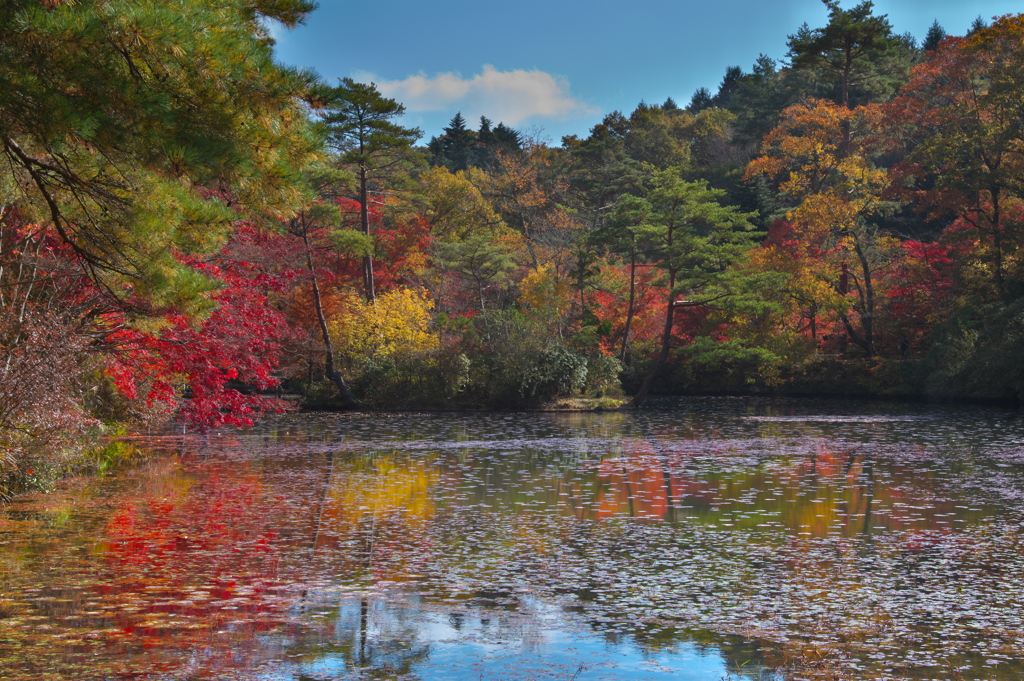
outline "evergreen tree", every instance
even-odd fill
[[[757,59],[750,74],[744,75],[737,83],[734,94],[731,98],[730,111],[737,116],[737,143],[754,148],[766,134],[772,130],[777,123],[781,113],[791,102],[792,95],[783,83],[781,75],[774,60],[762,54]]]
[[[489,169],[494,165],[498,152],[505,153],[519,151],[522,145],[519,132],[507,127],[503,122],[491,129],[491,120],[481,115],[481,124],[476,136],[477,140],[470,164],[474,167]]]
[[[522,149],[522,136],[518,131],[507,126],[500,122],[493,130],[493,135],[494,143],[497,147],[506,151],[518,151]]]
[[[340,164],[354,167],[357,181],[358,201],[360,205],[360,229],[367,238],[371,236],[369,215],[370,185],[382,173],[403,159],[403,155],[422,134],[418,129],[403,128],[392,120],[404,114],[404,106],[380,94],[375,85],[358,83],[349,78],[343,78],[339,86],[325,90],[322,120],[328,130],[330,142],[340,154]],[[368,301],[375,300],[375,290],[372,255],[368,254],[363,257],[364,291]]]
[[[627,152],[635,161],[649,163],[659,168],[688,165],[690,161],[690,146],[693,140],[687,125],[693,117],[674,115],[656,106],[649,106],[643,100],[631,114],[628,120],[628,129],[624,136]]]
[[[929,28],[922,46],[922,49],[926,52],[934,51],[942,41],[947,37],[947,33],[936,19]]]
[[[480,126],[477,133],[477,139],[480,145],[485,146],[486,147],[494,143],[494,135],[491,126],[492,121],[485,116],[480,116]]]
[[[565,146],[569,151],[572,163],[569,175],[571,190],[583,212],[589,229],[600,230],[604,225],[607,217],[621,193],[639,188],[639,163],[628,155],[625,136],[620,132],[624,129],[616,125],[617,119],[611,118],[612,125],[596,125],[587,140],[567,140]]]
[[[837,88],[834,100],[844,107],[852,107],[852,88],[859,86],[871,90],[871,85],[883,85],[883,90],[890,95],[896,85],[887,81],[898,72],[904,75],[910,63],[893,64],[894,52],[907,51],[906,40],[894,36],[886,15],[874,16],[872,0],[865,0],[850,10],[842,10],[837,0],[822,0],[829,10],[829,23],[824,28],[810,29],[806,23],[788,39],[789,57],[793,69],[800,70],[814,69],[824,73]]]
[[[448,126],[443,129],[444,134],[441,138],[441,150],[445,165],[453,172],[469,168],[473,159],[473,152],[476,141],[476,135],[466,127],[465,120],[459,111],[451,120]]]
[[[714,106],[714,100],[708,88],[704,87],[699,87],[694,93],[689,104],[686,108],[691,114],[696,114],[703,110]]]
[[[633,216],[628,219],[639,239],[646,241],[655,255],[655,264],[662,272],[661,284],[667,288],[666,312],[660,351],[655,365],[634,398],[634,405],[639,406],[645,399],[655,378],[667,362],[671,350],[675,312],[680,308],[722,305],[745,288],[742,275],[730,268],[756,245],[749,217],[731,206],[723,206],[718,202],[725,193],[708,188],[705,182],[685,182],[677,169],[670,168],[656,173],[651,179],[651,188],[642,199],[632,201],[629,209]]]
[[[730,108],[732,103],[733,97],[744,74],[742,68],[738,66],[728,66],[718,91],[712,101],[714,106],[720,108]]]
[[[51,223],[100,286],[118,299],[145,298],[154,306],[202,302],[203,278],[178,262],[172,254],[201,252],[218,246],[241,209],[254,214],[288,217],[304,199],[297,171],[319,148],[302,106],[315,80],[312,75],[276,64],[265,22],[273,19],[295,27],[315,5],[307,0],[136,0],[127,6],[96,0],[42,3],[35,0],[11,0],[0,5],[0,178],[7,204],[16,204],[28,220]]]
[[[479,131],[469,130],[461,113],[457,113],[443,130],[443,134],[432,138],[427,146],[432,166],[443,166],[455,173],[473,167],[488,169],[494,167],[498,152],[507,153],[522,150],[522,141],[520,133],[500,122],[492,128],[492,121],[485,116],[481,116]]]

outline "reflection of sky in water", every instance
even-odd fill
[[[475,681],[480,679],[567,680],[575,676],[581,680],[634,681],[648,680],[709,681],[723,678],[729,672],[714,648],[701,650],[691,643],[678,643],[663,651],[648,651],[631,640],[611,641],[569,619],[558,609],[537,599],[530,599],[531,613],[497,613],[474,608],[459,610],[457,615],[421,610],[415,599],[387,602],[378,599],[369,603],[366,630],[373,652],[398,646],[410,650],[427,650],[423,660],[416,665],[410,678],[438,681]],[[359,679],[358,660],[342,654],[327,654],[312,662],[295,665],[289,676],[270,674],[261,679],[282,679],[298,673],[314,678]],[[358,639],[362,604],[358,599],[342,599],[336,614],[339,622],[351,622],[356,628],[340,628],[335,637]],[[415,634],[412,643],[404,638],[410,621],[415,620]],[[379,667],[386,654],[373,660]],[[404,620],[397,628],[395,619]]]

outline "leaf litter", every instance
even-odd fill
[[[710,650],[723,661],[701,678],[735,677],[802,679],[1013,679],[1024,673],[1024,515],[1018,505],[1024,486],[1024,425],[993,411],[711,399],[670,403],[640,414],[375,414],[286,416],[253,430],[149,442],[167,454],[118,479],[72,489],[65,499],[7,507],[0,528],[0,654],[5,661],[0,678],[130,678],[143,671],[160,678],[359,678],[370,669],[384,678],[429,678],[447,650],[516,644],[500,666],[477,669],[495,678],[547,678],[527,662],[529,650],[570,630],[640,649],[652,678],[695,650]],[[574,662],[560,658],[550,669],[550,678],[570,678]],[[609,663],[593,678],[634,678]],[[51,508],[73,519],[55,525]]]

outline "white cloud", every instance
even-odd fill
[[[430,77],[422,74],[395,81],[375,81],[381,93],[402,103],[409,113],[440,111],[450,112],[461,111],[466,119],[471,122],[483,115],[514,127],[532,118],[545,118],[562,120],[593,114],[595,109],[572,96],[568,81],[539,70],[521,70],[500,71],[490,65],[484,65],[482,73],[466,78],[457,73],[443,73]],[[360,74],[359,80],[374,80],[366,74]]]

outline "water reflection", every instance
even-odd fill
[[[76,485],[62,494],[19,502],[0,513],[0,678],[59,678],[381,678],[719,679],[723,676],[817,678],[840,672],[859,678],[1016,678],[1021,674],[1024,543],[1021,539],[1022,425],[989,412],[798,402],[690,400],[639,414],[510,414],[294,415],[250,431],[199,438],[150,438],[147,445],[167,453],[116,479]]]

